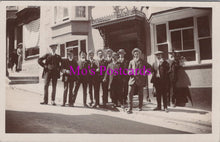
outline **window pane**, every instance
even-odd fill
[[[202,17],[198,17],[197,19],[198,31],[198,35],[199,37],[203,37],[210,36],[210,30],[209,21],[209,17],[208,16],[204,16]]]
[[[166,32],[166,24],[160,24],[162,25],[158,25],[156,26],[157,38],[157,43],[162,43],[167,41]]]
[[[62,44],[60,46],[60,53],[61,57],[65,57],[65,46],[66,45]]]
[[[192,27],[193,25],[193,18],[191,17],[189,18],[182,19],[180,20],[170,21],[169,24],[169,29],[174,29],[186,27]]]
[[[80,43],[80,47],[81,51],[87,52],[86,51],[86,40],[81,40]]]
[[[77,46],[78,44],[78,40],[74,40],[76,41],[67,42],[66,45],[66,47]]]
[[[163,55],[164,58],[167,59],[168,59],[168,45],[166,44],[162,45],[158,45],[158,49],[159,51],[163,51],[164,54]]]
[[[68,8],[64,7],[63,10],[63,17],[68,17],[69,16],[68,12]]]
[[[172,48],[175,50],[182,50],[181,43],[181,31],[174,31],[176,32],[171,32],[171,38]]]
[[[195,61],[195,51],[189,51],[185,52],[180,52],[180,55],[184,57],[185,57],[186,61]]]
[[[189,29],[181,31],[183,32],[183,50],[194,49],[194,36],[193,29]]]
[[[199,40],[200,50],[200,56],[201,60],[210,59],[212,59],[212,49],[211,42],[211,38],[207,38],[209,39],[203,39]]]
[[[76,6],[76,17],[86,17],[85,11],[86,7],[84,6]]]

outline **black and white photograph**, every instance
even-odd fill
[[[111,134],[114,141],[119,140],[113,137],[124,135],[129,141],[129,136],[136,135],[146,135],[157,134],[153,137],[170,135],[179,136],[183,135],[187,142],[187,137],[196,136],[192,134],[213,134],[213,106],[218,107],[214,104],[213,95],[213,18],[214,6],[204,5],[200,6],[196,4],[190,6],[170,4],[150,5],[144,3],[136,5],[124,2],[120,5],[112,3],[103,5],[86,2],[84,5],[71,2],[61,4],[50,2],[45,5],[28,3],[18,4],[16,2],[5,5],[5,25],[4,29],[5,35],[4,57],[5,65],[4,82],[5,86],[4,103],[4,134],[11,136],[21,134],[43,134],[46,138],[48,134],[68,134],[72,136],[79,134],[88,134],[92,136]],[[112,141],[108,137],[105,141]],[[175,137],[177,141],[181,138]]]

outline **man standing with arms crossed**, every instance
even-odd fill
[[[39,65],[43,67],[43,72],[42,76],[44,79],[45,84],[44,85],[44,101],[39,104],[48,104],[48,89],[50,81],[51,79],[52,81],[52,94],[51,103],[52,105],[56,105],[55,101],[56,89],[57,84],[57,80],[60,76],[61,58],[60,56],[56,54],[56,52],[58,44],[52,44],[51,46],[50,44],[51,52],[52,53],[48,53],[43,56],[40,58],[38,60]]]

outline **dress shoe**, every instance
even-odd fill
[[[161,108],[157,107],[152,110],[156,111],[161,110]]]
[[[60,105],[63,107],[65,107],[65,104]]]
[[[167,108],[164,109],[164,110],[167,114],[169,112]]]
[[[128,114],[132,114],[133,113],[132,110],[128,110],[127,113]]]
[[[138,111],[142,111],[142,108],[139,108]]]
[[[56,105],[55,101],[52,101],[51,104],[55,106]]]
[[[89,106],[92,106],[93,102],[91,102],[90,101]]]
[[[86,104],[84,104],[85,109],[86,108],[88,108],[90,107]]]
[[[44,102],[40,102],[41,105],[47,105],[49,103]]]

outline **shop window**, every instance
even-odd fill
[[[60,53],[61,57],[65,57],[65,44],[61,44],[60,47]]]
[[[169,28],[170,30],[175,29],[187,27],[193,27],[194,23],[193,25],[193,17],[189,17],[191,18],[187,18],[178,20],[170,21],[169,24]]]
[[[202,16],[197,18],[198,32],[198,37],[200,52],[200,59],[203,60],[207,60],[212,59],[212,43],[211,45],[212,40],[211,36],[211,32],[210,30],[211,30],[209,21],[210,21],[208,16]]]
[[[81,17],[85,18],[86,16],[86,7],[84,6],[76,6],[76,17]]]
[[[157,43],[162,43],[167,41],[167,38],[166,33],[167,35],[166,28],[166,24],[160,24],[162,25],[158,25],[156,26],[156,30],[157,34],[156,32],[157,38]]]
[[[80,50],[86,52],[86,40],[81,40],[80,43]]]
[[[39,55],[39,47],[35,47],[31,48],[26,48],[25,51],[25,59],[31,58],[32,57],[36,57],[36,55]]]

